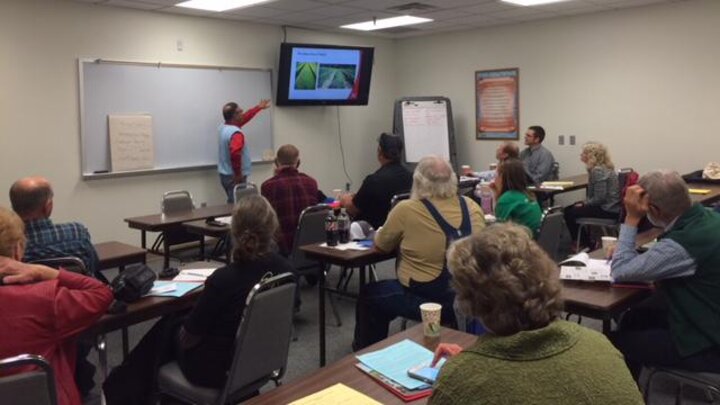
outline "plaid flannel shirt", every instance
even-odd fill
[[[90,274],[97,275],[98,259],[97,253],[91,242],[90,235],[86,227],[79,223],[75,222],[60,224],[54,224],[47,218],[25,222],[27,242],[23,260],[27,262],[37,260],[68,256],[75,256],[82,260]]]

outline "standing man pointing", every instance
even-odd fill
[[[251,160],[248,145],[245,136],[239,129],[253,118],[261,111],[270,107],[270,100],[262,100],[257,105],[247,111],[240,108],[236,102],[230,102],[224,105],[223,110],[224,124],[219,126],[219,145],[218,168],[221,183],[226,193],[228,203],[233,203],[233,189],[235,185],[246,181],[251,172]]]

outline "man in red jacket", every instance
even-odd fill
[[[63,270],[59,271],[45,266],[21,263],[25,245],[24,226],[21,219],[14,213],[4,208],[0,209],[0,359],[25,353],[41,355],[51,364],[55,373],[59,405],[81,405],[81,398],[74,380],[76,356],[76,336],[98,320],[105,312],[113,300],[111,289],[98,280]]]

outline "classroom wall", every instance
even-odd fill
[[[80,178],[80,156],[77,57],[272,68],[276,71],[282,32],[279,27],[226,20],[151,12],[62,1],[4,0],[0,6],[0,153],[0,205],[10,207],[6,191],[16,178],[34,174],[47,176],[55,187],[55,221],[80,220],[89,227],[94,241],[118,240],[139,244],[139,232],[128,229],[122,218],[159,212],[162,191],[185,189],[193,194],[197,203],[220,204],[225,198],[214,170],[89,181]],[[377,134],[391,129],[393,100],[396,94],[394,76],[394,44],[392,40],[289,29],[287,41],[374,46],[376,54],[370,101],[368,107],[340,107],[340,116],[347,167],[355,189],[367,173],[376,168],[375,151]],[[272,107],[276,146],[291,142],[301,149],[302,169],[317,178],[321,187],[328,192],[345,185],[339,149],[336,107]],[[272,174],[272,164],[255,165],[251,180],[259,184]],[[185,44],[182,53],[175,48],[178,38]],[[216,134],[208,134],[208,142],[216,143]]]
[[[493,161],[498,141],[476,141],[474,132],[475,112],[474,71],[479,70],[513,67],[520,68],[520,143],[527,126],[541,124],[549,132],[545,144],[561,163],[561,175],[577,174],[584,170],[579,158],[581,144],[591,139],[607,144],[618,167],[632,166],[641,172],[656,168],[670,168],[685,172],[702,168],[707,162],[720,160],[720,137],[715,134],[719,123],[720,49],[716,42],[720,36],[720,0],[691,0],[615,11],[536,21],[521,24],[401,40],[397,49],[397,78],[401,95],[444,95],[452,99],[460,163],[485,168]],[[558,146],[558,134],[577,135],[577,146]]]

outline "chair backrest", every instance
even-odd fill
[[[237,203],[241,199],[246,196],[251,195],[257,195],[258,191],[256,185],[253,183],[239,183],[234,186],[233,190],[234,202]]]
[[[25,354],[0,360],[0,400],[3,404],[24,405],[53,405],[57,404],[55,381],[53,369],[43,357],[35,355]],[[10,374],[14,368],[24,368],[35,365],[35,369],[14,374]]]
[[[548,254],[554,261],[558,261],[559,257],[559,248],[561,235],[565,227],[562,207],[556,206],[545,210],[539,232],[536,241]]]
[[[30,263],[36,264],[40,264],[57,269],[62,268],[68,271],[70,271],[84,275],[90,275],[84,263],[80,258],[72,256],[64,256],[66,257],[61,257],[41,259],[35,260]]]
[[[318,261],[307,259],[305,255],[298,247],[313,243],[324,242],[326,238],[324,221],[331,207],[326,204],[320,204],[308,207],[301,212],[293,241],[293,245],[289,258],[294,268],[298,271],[309,268],[314,268],[321,265]]]
[[[162,198],[161,211],[164,214],[172,214],[194,210],[194,205],[192,196],[188,191],[182,190],[178,190],[176,191],[169,191],[164,193]]]
[[[410,193],[398,193],[400,194],[395,194],[391,199],[391,201],[390,205],[391,209],[395,207],[400,201],[405,200],[410,198]]]
[[[558,180],[560,178],[559,175],[560,167],[559,163],[560,162],[554,161],[552,165],[551,175],[549,179],[549,180],[554,181]]]
[[[228,378],[218,402],[220,404],[231,402],[256,390],[271,379],[279,380],[285,372],[292,332],[292,317],[297,281],[292,273],[285,273],[263,280],[254,286],[247,298],[246,305],[236,336],[233,360],[228,373]]]
[[[639,177],[638,173],[635,172],[633,168],[623,168],[618,171],[618,185],[619,191],[620,205],[619,222],[623,222],[626,214],[625,209],[624,203],[623,203],[627,188],[637,183]]]

